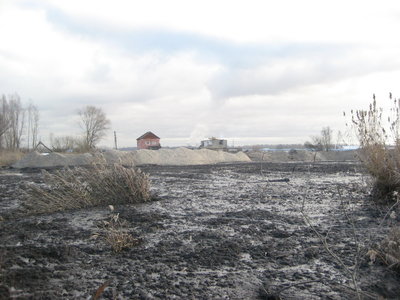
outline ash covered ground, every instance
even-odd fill
[[[24,216],[18,213],[19,204],[26,198],[19,187],[28,182],[41,182],[41,173],[33,170],[26,171],[4,170],[0,171],[0,298],[37,299],[89,299],[104,282],[102,299],[279,299],[344,299],[355,299],[350,273],[354,274],[353,263],[360,262],[356,279],[362,290],[373,295],[393,299],[400,299],[400,277],[378,262],[371,264],[365,252],[385,236],[388,227],[379,225],[387,211],[387,207],[373,205],[369,196],[370,186],[368,178],[355,163],[239,163],[233,164],[193,166],[149,166],[141,168],[150,174],[152,189],[158,201],[134,206],[120,206],[115,208],[127,231],[140,240],[139,245],[117,253],[101,238],[102,222],[110,219],[110,210],[104,207],[41,215]],[[343,262],[343,266],[327,252],[315,232],[305,222],[302,210],[325,240],[331,249]],[[364,246],[357,255],[357,245]]]

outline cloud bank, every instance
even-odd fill
[[[150,129],[163,138],[164,145],[197,145],[205,136],[219,136],[242,142],[285,143],[303,142],[308,136],[318,133],[323,126],[345,130],[341,111],[366,107],[374,92],[385,101],[389,92],[400,95],[396,84],[400,74],[399,44],[394,39],[399,23],[400,6],[393,0],[381,5],[376,1],[335,1],[328,5],[319,1],[280,1],[276,3],[261,1],[167,1],[148,1],[138,4],[131,1],[79,1],[2,1],[0,7],[0,93],[9,94],[16,92],[25,100],[32,99],[41,112],[40,135],[44,141],[52,131],[55,135],[79,134],[77,123],[77,110],[86,105],[103,107],[113,126],[103,144],[112,146],[112,130],[117,132],[120,146],[134,146],[136,138]]]

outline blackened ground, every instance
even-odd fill
[[[19,204],[27,199],[19,187],[29,182],[41,182],[40,172],[0,171],[0,230],[0,298],[39,299],[88,299],[103,283],[107,282],[102,298],[108,299],[243,299],[285,299],[352,299],[356,297],[351,275],[355,261],[360,263],[355,280],[363,292],[398,300],[400,293],[400,277],[378,262],[371,264],[366,252],[387,233],[387,224],[379,226],[388,208],[372,205],[368,193],[370,189],[369,181],[358,164],[308,163],[248,163],[181,167],[144,166],[143,170],[149,173],[157,201],[136,206],[122,206],[115,208],[128,232],[141,240],[140,245],[115,254],[102,237],[104,220],[108,220],[111,214],[107,208],[97,208],[36,216],[21,216],[18,212]],[[327,241],[328,245],[340,261],[328,254],[313,229],[304,222],[304,215],[310,220],[315,228]],[[357,245],[363,246],[357,256]]]

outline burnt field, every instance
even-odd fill
[[[78,210],[44,215],[24,215],[19,212],[19,207],[26,197],[20,187],[29,182],[41,182],[42,178],[39,170],[0,170],[0,298],[37,299],[90,299],[96,292],[101,299],[280,299],[355,299],[354,282],[362,289],[364,297],[398,299],[400,294],[400,276],[378,262],[372,263],[366,253],[376,243],[381,241],[388,231],[386,224],[380,225],[389,207],[373,205],[369,196],[370,180],[355,163],[242,163],[217,165],[169,167],[165,166],[148,166],[141,168],[150,174],[155,201],[134,206],[117,206],[112,214],[107,207]],[[124,230],[137,239],[137,245],[116,253],[104,239],[102,233],[111,214],[118,215]],[[322,244],[318,234],[326,240],[326,246]],[[312,228],[304,219],[311,221]],[[334,255],[328,253],[328,247]]]

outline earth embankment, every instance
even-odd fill
[[[88,153],[82,154],[73,154],[47,153],[43,154],[36,152],[29,153],[13,165],[14,168],[22,169],[23,168],[46,168],[70,166],[76,166],[89,165],[100,155],[105,159],[106,163],[112,163],[121,162],[125,164],[138,166],[155,164],[156,165],[198,165],[233,162],[251,162],[250,158],[242,152],[236,153],[231,153],[220,151],[216,151],[204,149],[196,150],[192,150],[185,148],[179,148],[177,149],[143,150],[131,151],[124,151],[112,150],[106,151],[100,154],[92,154]]]
[[[316,152],[312,151],[304,150],[282,151],[278,150],[276,151],[251,151],[246,153],[252,161],[280,162],[322,162],[326,161],[345,162],[350,162],[357,161],[357,150],[341,151],[320,151]]]

